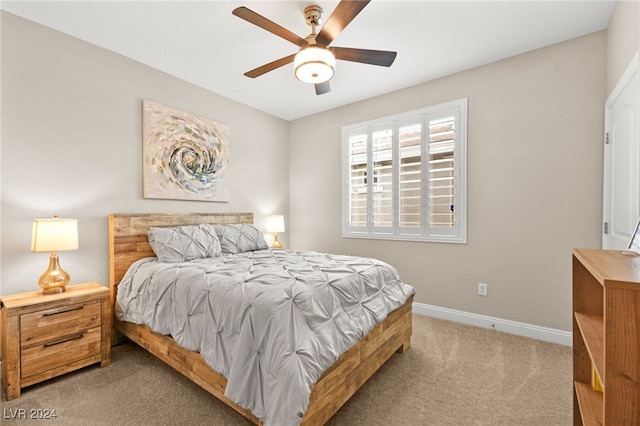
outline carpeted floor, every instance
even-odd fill
[[[572,424],[572,348],[437,319],[415,315],[411,350],[405,354],[395,354],[326,425],[354,425],[510,425],[560,426]],[[24,389],[20,398],[8,402],[3,390],[0,418],[2,426],[35,424],[44,425],[205,425],[235,426],[252,424],[241,416],[137,346],[130,343],[113,348],[111,365],[105,368],[91,367]],[[55,411],[56,418],[50,420],[28,419],[38,409]]]

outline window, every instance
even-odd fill
[[[466,122],[467,100],[462,99],[395,116],[349,126],[342,128],[343,142],[343,236],[348,237],[466,243]]]

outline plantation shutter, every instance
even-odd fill
[[[371,188],[372,212],[371,211],[373,228],[389,228],[393,226],[394,213],[393,210],[393,167],[392,163],[393,155],[393,130],[390,126],[386,125],[377,130],[372,133],[372,175],[369,183]],[[382,229],[378,232],[384,232]]]
[[[348,140],[349,162],[349,224],[355,230],[359,229],[364,230],[368,224],[368,205],[367,182],[367,133],[355,132]]]
[[[416,117],[401,124],[398,131],[399,159],[399,168],[398,209],[400,233],[421,234],[424,227],[422,193],[425,186],[423,182],[424,176],[423,170],[422,117]]]
[[[345,181],[343,188],[343,236],[466,243],[466,98],[396,116],[343,128],[343,174]]]
[[[434,228],[452,228],[454,224],[454,213],[455,207],[454,198],[455,178],[454,174],[455,168],[455,117],[445,117],[447,118],[429,121],[428,155],[429,167],[428,185],[429,189],[429,227]]]

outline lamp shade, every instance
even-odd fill
[[[267,217],[267,232],[272,233],[280,233],[285,232],[284,217],[283,215],[273,215]]]
[[[294,59],[294,68],[296,78],[303,82],[315,84],[323,83],[331,79],[334,75],[335,63],[335,58],[332,52],[325,48],[317,46],[311,46],[301,49]]]
[[[33,225],[31,249],[32,252],[54,252],[78,249],[78,242],[77,219],[62,219],[55,217],[52,219],[38,219],[34,221]]]

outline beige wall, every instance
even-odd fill
[[[379,257],[397,267],[403,280],[416,287],[416,302],[564,330],[571,329],[571,248],[576,247],[599,248],[601,215],[603,106],[605,99],[605,61],[606,35],[603,31],[386,95],[294,121],[290,130],[290,238],[292,247]],[[341,126],[433,105],[463,97],[468,97],[468,245],[347,239],[341,237]],[[489,297],[477,296],[477,282],[489,283]]]
[[[640,48],[640,1],[636,0],[619,0],[617,3],[607,29],[607,94],[610,94],[613,89],[632,59],[634,55]]]
[[[2,255],[0,295],[37,289],[36,280],[46,267],[47,255],[28,252],[32,219],[58,214],[79,219],[81,249],[60,254],[63,266],[71,273],[73,282],[93,280],[108,282],[107,243],[107,215],[112,212],[191,211],[255,211],[260,226],[269,212],[285,213],[289,222],[283,241],[294,248],[376,256],[395,265],[405,280],[416,287],[418,302],[560,329],[570,330],[570,248],[600,246],[603,103],[607,92],[606,34],[601,32],[379,97],[288,123],[89,44],[2,12],[2,104],[1,121]],[[469,98],[468,146],[469,242],[465,245],[345,239],[341,238],[341,167],[340,126],[460,98]],[[152,200],[141,198],[141,144],[140,101],[147,98],[230,124],[232,143],[231,202],[227,204]],[[489,297],[476,295],[477,282],[489,283]]]
[[[2,262],[0,295],[40,289],[36,281],[48,265],[48,254],[29,252],[32,219],[57,215],[78,219],[80,247],[79,251],[59,253],[62,265],[71,275],[73,283],[95,280],[108,284],[107,216],[113,212],[205,212],[250,211],[255,213],[257,225],[263,227],[268,213],[288,213],[288,123],[118,55],[2,11],[2,82],[1,140],[2,230]],[[142,199],[141,166],[141,99],[149,99],[220,121],[230,125],[231,138],[230,203],[213,203],[186,201],[148,200]],[[285,245],[288,241],[286,233],[282,235]]]

